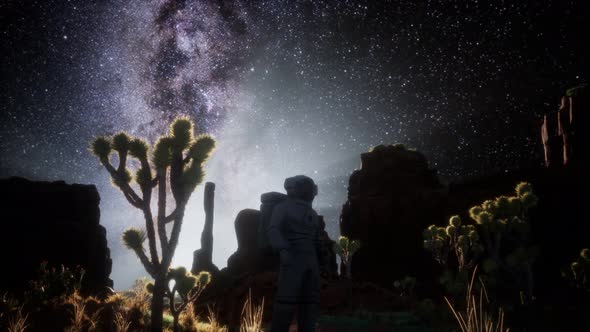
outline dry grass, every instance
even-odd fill
[[[65,303],[72,305],[72,317],[70,321],[70,326],[64,330],[67,332],[92,331],[97,330],[101,309],[100,309],[95,312],[90,317],[86,315],[86,305],[85,300],[79,293],[77,289],[76,291],[66,298]]]
[[[135,306],[140,309],[144,313],[149,311],[150,307],[151,298],[151,294],[147,290],[146,286],[150,281],[146,278],[141,278],[136,280],[130,291],[130,296],[126,297],[126,306],[130,308]]]
[[[457,310],[445,296],[445,299],[455,317],[458,324],[462,332],[509,332],[509,328],[504,328],[504,313],[502,308],[498,308],[498,316],[496,319],[487,307],[489,306],[489,301],[483,281],[480,278],[481,288],[479,295],[473,293],[473,288],[477,267],[473,271],[472,277],[468,287],[466,298],[466,306],[464,312]]]
[[[240,332],[260,332],[262,329],[262,323],[264,307],[264,297],[262,298],[262,302],[258,305],[254,305],[252,300],[251,293],[251,288],[249,291],[249,295],[245,302],[242,310],[241,317]]]
[[[189,332],[197,332],[198,317],[196,316],[193,302],[189,302],[184,311],[181,313],[179,318],[180,324],[185,331]]]
[[[213,310],[210,306],[207,306],[208,310],[208,314],[207,317],[209,324],[203,329],[197,331],[202,332],[227,332],[227,328],[221,324],[218,318],[218,313]]]
[[[73,332],[82,331],[84,327],[85,319],[85,305],[84,300],[79,294],[77,290],[66,299],[66,303],[73,305],[72,306],[72,317],[70,321],[70,326],[65,330],[69,332]]]
[[[122,306],[125,302],[125,298],[119,293],[114,293],[110,295],[109,295],[105,301],[105,303],[117,308]]]
[[[17,309],[15,314],[8,322],[8,332],[24,332],[28,326],[27,321],[28,317],[28,313],[23,315],[22,308],[23,310],[22,306]]]
[[[131,323],[121,312],[117,312],[115,315],[115,320],[114,320],[116,332],[127,332],[131,324]]]

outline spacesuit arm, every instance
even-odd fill
[[[286,216],[286,212],[284,208],[280,206],[276,206],[273,210],[267,232],[270,244],[275,251],[279,252],[284,249],[289,249],[289,244],[283,236],[281,230],[281,225]]]

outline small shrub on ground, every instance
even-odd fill
[[[39,266],[37,279],[30,281],[29,291],[27,291],[26,296],[28,300],[32,300],[47,301],[56,298],[69,296],[75,292],[80,290],[82,284],[82,280],[85,274],[85,270],[79,266],[72,268],[66,266],[62,264],[58,267],[53,267],[49,266],[48,262],[44,261]]]

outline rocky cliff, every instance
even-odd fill
[[[92,293],[102,292],[107,286],[112,286],[112,282],[109,278],[112,264],[106,238],[106,229],[100,225],[99,195],[94,185],[67,184],[62,181],[54,182],[35,182],[20,178],[0,179],[0,212],[0,223],[2,231],[0,233],[0,258],[3,268],[0,277],[0,287],[4,290],[21,290],[27,287],[29,280],[33,279],[42,261],[46,261],[51,265],[57,266],[61,264],[71,267],[79,265],[86,270],[83,280],[83,290]]]

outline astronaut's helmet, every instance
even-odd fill
[[[284,183],[285,190],[287,191],[287,196],[300,199],[311,202],[317,194],[318,190],[317,186],[312,179],[304,175],[298,175],[293,177],[287,178]]]

